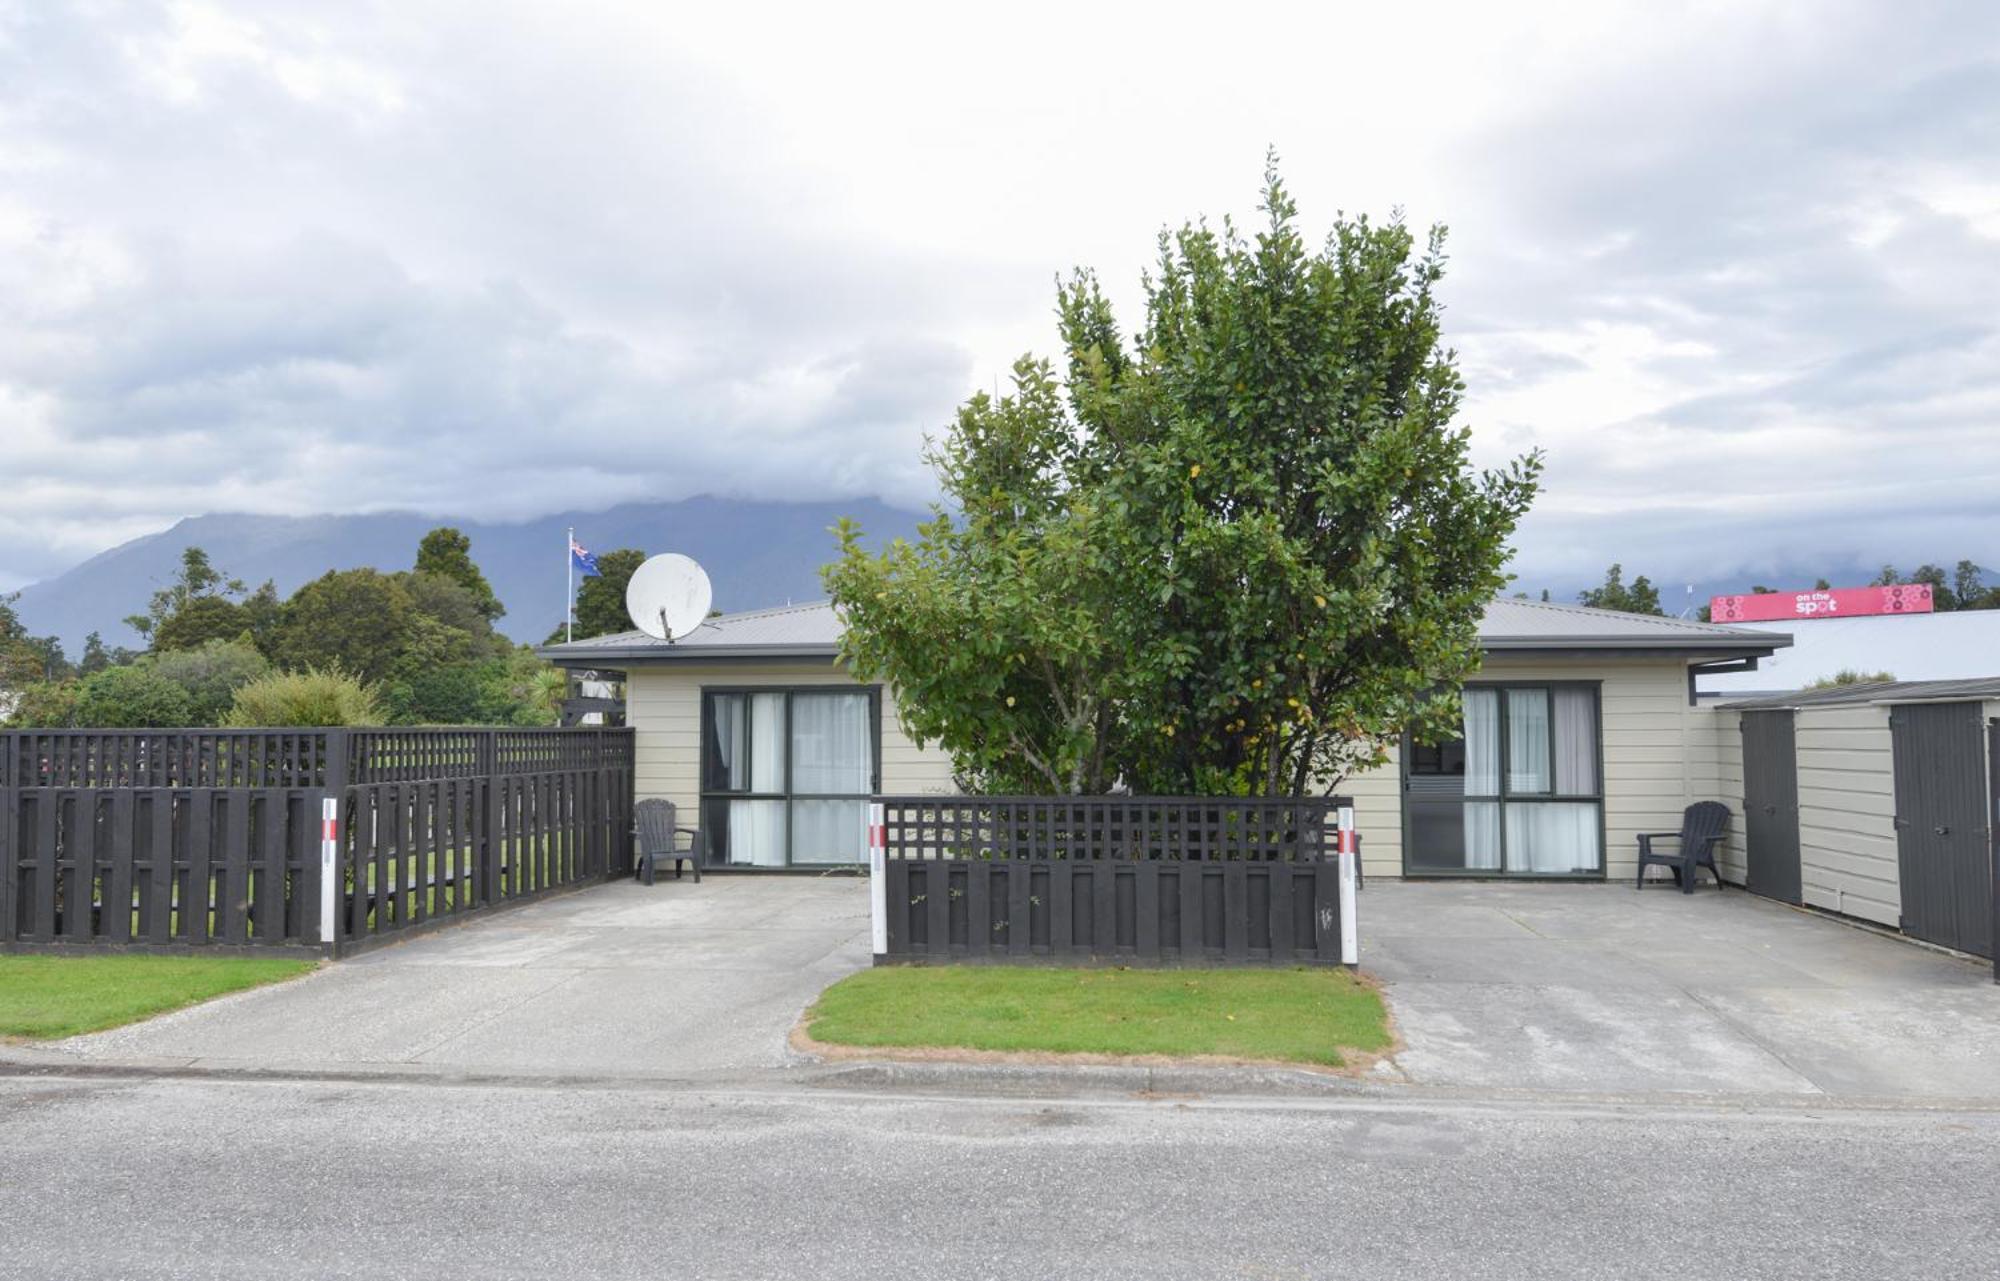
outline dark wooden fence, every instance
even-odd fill
[[[80,947],[179,951],[245,949],[343,953],[440,922],[630,870],[631,737],[625,730],[328,730],[15,731],[0,733],[0,951]],[[336,816],[329,901],[324,843],[329,800]],[[331,900],[334,918],[329,929],[322,908]]]
[[[1136,797],[917,797],[878,797],[883,874],[878,904],[888,918],[878,960],[905,963],[1113,963],[1171,965],[1339,963],[1343,957],[1335,815],[1343,798],[1296,800]]]

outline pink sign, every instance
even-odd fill
[[[1933,612],[1932,587],[1925,583],[1816,591],[1717,596],[1711,600],[1711,620],[1717,624],[1757,621],[1785,621],[1816,618]]]

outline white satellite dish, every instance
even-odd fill
[[[704,570],[693,559],[675,552],[650,557],[632,575],[625,595],[628,615],[637,628],[654,638],[671,642],[690,633],[708,617],[712,602],[712,586]]]

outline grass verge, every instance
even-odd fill
[[[853,1046],[1117,1055],[1210,1056],[1343,1066],[1342,1050],[1375,1053],[1392,1045],[1387,1016],[1379,994],[1347,971],[1331,969],[1130,970],[956,966],[876,968],[850,976],[826,990],[808,1015],[808,1033],[817,1042]]]
[[[297,976],[316,967],[312,960],[246,957],[194,957],[127,955],[72,957],[18,955],[0,957],[0,1038],[52,1039],[107,1029],[237,991]]]

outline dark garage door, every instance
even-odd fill
[[[1741,717],[1744,768],[1747,868],[1746,885],[1752,892],[1797,905],[1801,900],[1801,866],[1794,714],[1791,710],[1747,711]]]
[[[1977,702],[1901,705],[1891,710],[1895,801],[1903,929],[1915,937],[1983,956],[1994,954],[1993,892],[1984,733]]]

